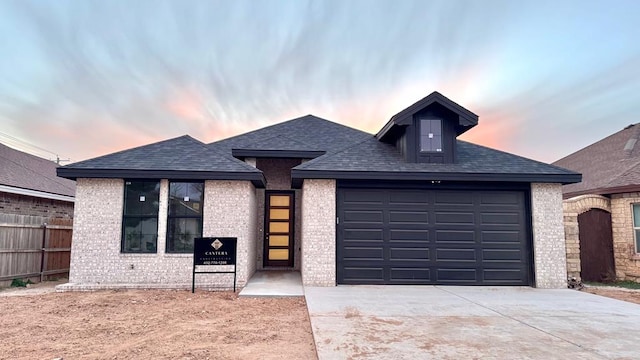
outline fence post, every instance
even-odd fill
[[[44,281],[44,271],[45,263],[46,251],[47,225],[49,225],[45,222],[42,226],[43,231],[42,240],[41,260],[40,269],[40,282]]]

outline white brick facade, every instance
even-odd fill
[[[168,180],[161,180],[159,208],[157,254],[121,254],[121,239],[124,181],[120,179],[77,179],[76,204],[77,212],[74,225],[69,283],[60,290],[78,290],[108,288],[190,288],[193,258],[191,254],[170,254],[165,252],[168,193]],[[203,216],[203,236],[226,236],[238,238],[238,286],[242,287],[255,270],[256,211],[255,190],[249,181],[205,181]],[[232,288],[233,275],[221,275],[203,274],[196,276],[196,285],[205,288]]]
[[[305,179],[303,184],[302,197],[302,275],[303,284],[309,286],[336,286],[336,180],[327,180]]]
[[[537,288],[567,288],[566,249],[565,245],[562,202],[562,193],[561,184],[531,183],[531,199],[533,232],[535,279]]]

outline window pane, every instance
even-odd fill
[[[636,249],[636,253],[639,253],[640,251],[640,229],[636,229],[635,232]]]
[[[201,214],[202,208],[202,199],[203,183],[192,183],[170,182],[169,199],[169,215],[174,216],[197,216]]]
[[[288,233],[289,231],[289,223],[287,222],[271,222],[269,225],[269,232],[272,233]]]
[[[201,237],[201,229],[202,227],[200,218],[169,218],[168,223],[167,246],[168,252],[193,252],[194,237]]]
[[[422,119],[420,122],[420,150],[423,151],[434,152],[438,152],[442,151],[442,121],[439,119]]]
[[[288,260],[289,256],[289,251],[285,249],[269,249],[269,257],[268,255],[269,260]]]
[[[289,206],[289,196],[281,195],[274,195],[270,196],[270,206]]]
[[[640,227],[640,204],[634,204],[633,207],[633,211],[634,227]]]
[[[125,198],[124,215],[157,215],[158,211],[159,197],[159,190],[160,184],[156,181],[151,182],[131,181],[127,181],[125,184]]]

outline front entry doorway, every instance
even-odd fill
[[[264,267],[293,267],[294,221],[294,191],[266,191],[265,208],[265,228],[264,251]]]

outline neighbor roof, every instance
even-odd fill
[[[247,164],[232,157],[230,153],[222,153],[208,147],[201,142],[187,135],[111,154],[65,166],[58,169],[58,175],[70,178],[93,177],[112,178],[139,178],[208,179],[231,180],[251,180],[258,186],[264,186],[264,177],[261,171]]]
[[[373,137],[335,154],[323,156],[295,167],[291,174],[294,181],[305,178],[366,179],[393,180],[436,180],[459,181],[492,181],[515,182],[553,182],[564,183],[580,181],[580,174],[558,167],[463,141],[457,139],[457,162],[450,164],[408,163],[394,146],[381,142]]]
[[[61,177],[56,176],[56,169],[58,166],[55,162],[48,160],[14,149],[3,144],[0,144],[0,178],[0,185],[16,188],[37,191],[51,194],[62,195],[71,197],[75,197],[75,182]]]
[[[635,191],[640,190],[640,123],[628,127],[557,161],[554,164],[583,174],[582,182],[563,186],[563,191],[565,198],[585,194],[610,194]]]

